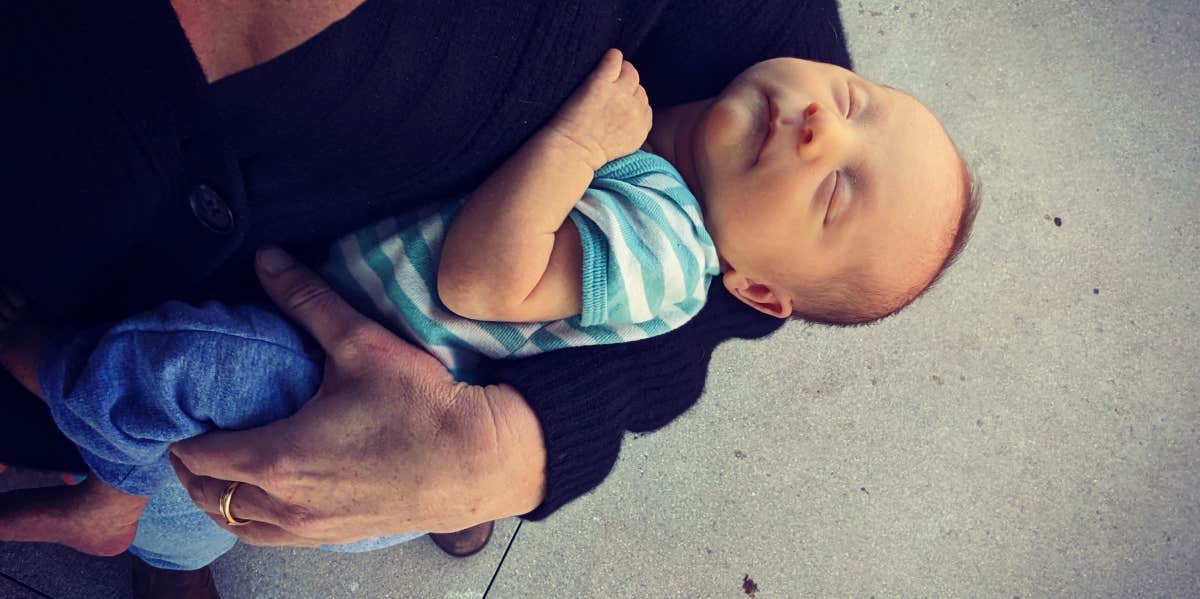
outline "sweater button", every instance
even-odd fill
[[[195,187],[189,195],[189,203],[194,215],[205,227],[214,233],[221,235],[229,234],[233,229],[234,219],[232,211],[220,195],[213,189],[207,185],[202,184]]]

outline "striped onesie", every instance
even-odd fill
[[[449,312],[436,298],[437,267],[446,233],[466,199],[450,202],[405,218],[390,218],[339,239],[334,245],[322,273],[354,306],[426,348],[443,362],[458,380],[470,381],[481,355],[488,358],[520,357],[570,347],[635,341],[678,328],[702,308],[711,278],[719,272],[715,247],[703,224],[699,203],[673,166],[660,156],[640,151],[603,166],[569,216],[579,230],[583,247],[582,314],[565,320],[531,323],[499,323],[468,320]]]

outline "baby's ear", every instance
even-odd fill
[[[740,274],[734,270],[728,270],[723,277],[723,281],[727,290],[744,303],[766,314],[779,318],[787,318],[792,314],[793,308],[790,299],[782,289],[777,291],[767,284],[762,284]]]

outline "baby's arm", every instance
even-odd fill
[[[445,307],[465,318],[512,322],[553,320],[580,314],[582,254],[579,234],[567,216],[587,188],[597,170],[607,162],[633,152],[644,143],[651,124],[651,110],[635,69],[615,50],[609,50],[578,91],[570,97],[549,125],[533,136],[471,195],[447,233],[438,273],[438,293]]]

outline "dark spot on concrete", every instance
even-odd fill
[[[713,551],[711,548],[707,547],[705,548],[706,554],[710,555],[714,552]]]
[[[960,382],[965,382],[966,378],[965,379],[965,375],[959,375],[959,378]]]
[[[867,494],[868,495],[870,495],[869,491],[864,487],[860,487],[860,491]]]
[[[977,427],[982,427],[984,423],[983,423],[982,419],[977,419],[976,422]]]
[[[748,456],[747,455],[746,453],[740,450],[734,450],[733,455],[738,459],[744,459]]]
[[[878,384],[878,379],[874,377],[873,376],[870,380],[871,385],[873,385],[873,386]]]
[[[755,597],[755,595],[759,590],[759,588],[755,581],[749,578],[748,574],[743,576],[742,587],[745,594],[751,597]]]
[[[1056,227],[1061,227],[1062,225],[1062,220],[1061,218],[1057,216],[1053,218],[1053,221]]]
[[[936,384],[940,386],[944,384],[943,379],[940,377],[936,375],[931,375],[931,380],[935,382]]]
[[[1092,291],[1094,295],[1099,295],[1100,291],[1099,288],[1093,288],[1093,290]]]

